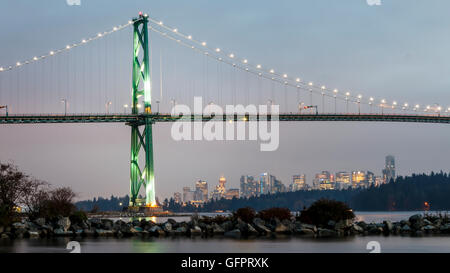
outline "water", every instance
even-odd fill
[[[233,239],[222,237],[206,238],[196,237],[192,238],[180,237],[154,238],[125,238],[120,239],[112,238],[93,238],[77,239],[81,246],[81,252],[90,253],[101,252],[116,253],[120,252],[155,253],[193,253],[197,252],[208,253],[224,252],[229,253],[237,252],[256,253],[272,252],[295,253],[365,253],[369,252],[366,247],[369,241],[379,241],[381,248],[381,252],[436,253],[450,253],[450,236],[427,236],[421,237],[399,236],[357,236],[329,239],[305,238],[298,236],[279,236],[274,238]],[[0,240],[0,253],[15,252],[42,252],[59,253],[71,252],[65,248],[67,244],[72,239],[66,238]],[[368,222],[380,222],[387,219],[394,221],[399,221],[419,212],[356,212],[357,218]],[[179,221],[189,220],[190,216],[181,216],[173,217]],[[150,219],[163,223],[166,219]]]

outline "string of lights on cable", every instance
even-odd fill
[[[363,104],[388,109],[398,109],[407,111],[424,112],[438,112],[445,111],[446,113],[450,112],[450,107],[444,109],[438,105],[431,106],[431,105],[400,103],[396,100],[389,101],[384,98],[377,98],[373,96],[366,97],[361,94],[347,91],[340,91],[339,89],[326,87],[326,85],[317,84],[305,81],[299,77],[292,77],[285,73],[280,73],[272,68],[269,69],[260,64],[251,63],[248,59],[240,57],[236,54],[230,51],[225,50],[219,47],[212,47],[205,41],[195,39],[190,35],[182,33],[178,28],[169,26],[154,18],[148,17],[150,24],[149,29],[184,46],[188,47],[198,52],[206,55],[218,61],[225,63],[234,67],[259,76],[263,78],[268,79],[280,84],[315,93],[323,96],[330,97],[348,102],[359,104]]]
[[[39,56],[35,56],[27,60],[22,61],[18,61],[15,65],[5,66],[6,67],[0,66],[0,72],[5,72],[13,70],[25,65],[37,62],[44,59],[55,56],[61,53],[69,51],[77,47],[82,46],[89,43],[102,38],[109,35],[113,33],[124,29],[133,24],[133,21],[129,21],[126,24],[113,27],[110,31],[100,32],[94,36],[84,39],[77,43],[69,44],[64,47],[57,50],[52,50],[45,54]]]

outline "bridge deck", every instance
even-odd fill
[[[281,114],[277,116],[241,115],[230,115],[232,116],[223,115],[211,117],[212,116],[193,115],[178,117],[173,117],[169,114],[149,114],[151,115],[141,114],[136,115],[128,114],[101,114],[79,115],[73,115],[18,115],[0,116],[0,124],[41,124],[64,123],[143,123],[146,117],[150,117],[155,122],[174,122],[178,120],[189,121],[199,120],[208,121],[212,119],[218,121],[244,121],[269,120],[278,118],[279,121],[338,121],[383,122],[407,122],[430,123],[441,123],[450,124],[450,115],[410,115],[388,114],[383,115],[377,114]]]

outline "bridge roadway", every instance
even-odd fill
[[[42,124],[65,123],[110,123],[145,124],[145,117],[149,117],[155,122],[174,122],[178,120],[189,121],[199,120],[208,121],[212,119],[216,121],[244,121],[267,120],[271,120],[271,116],[247,115],[223,115],[211,117],[211,116],[192,115],[180,117],[173,117],[169,114],[164,114],[139,114],[135,115],[131,114],[78,114],[56,115],[18,115],[0,116],[0,124]],[[296,114],[292,113],[286,114],[278,114],[279,121],[349,121],[372,122],[405,122],[428,123],[439,123],[450,124],[450,115],[440,115],[436,114],[424,115],[380,114]]]

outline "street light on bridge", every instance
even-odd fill
[[[337,97],[338,89],[335,89],[333,90],[335,102],[335,114],[337,114]]]
[[[64,103],[64,115],[67,115],[67,99],[63,99],[65,98],[61,99],[61,102]]]
[[[2,106],[0,106],[0,109],[5,109],[6,111],[6,116],[7,118],[9,114],[8,111],[8,106],[6,105]]]
[[[124,113],[125,115],[129,106],[128,104],[125,104],[123,105],[124,109]]]
[[[109,114],[109,106],[113,104],[111,103],[113,102],[109,101],[105,104],[106,109],[106,113]]]

